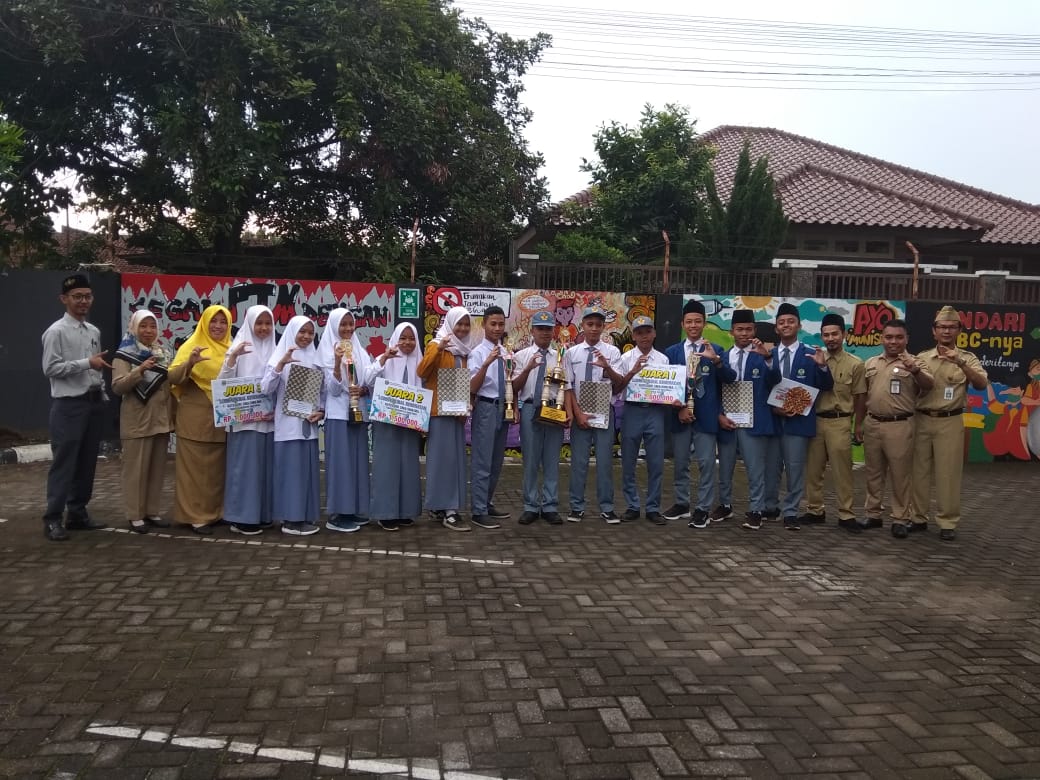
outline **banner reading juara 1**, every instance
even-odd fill
[[[965,451],[969,461],[1017,460],[1024,461],[1040,459],[1040,308],[977,304],[967,305],[956,305],[961,324],[958,346],[973,353],[979,359],[989,376],[990,385],[984,391],[968,390],[967,413],[963,416],[965,428]],[[932,324],[940,305],[933,303],[909,302],[907,314],[911,351],[919,352],[933,347]]]

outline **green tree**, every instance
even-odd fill
[[[659,259],[663,230],[673,237],[681,231],[695,227],[709,173],[713,150],[698,141],[694,120],[689,119],[687,108],[669,104],[659,112],[649,105],[644,107],[638,126],[633,128],[614,122],[599,129],[593,141],[598,159],[594,162],[583,160],[582,170],[590,174],[598,189],[594,206],[600,220],[613,229],[615,246],[634,245],[633,255],[639,255]]]
[[[774,181],[768,170],[768,159],[762,156],[752,165],[749,144],[746,140],[738,161],[731,194],[724,204],[717,191],[714,173],[708,178],[706,206],[698,222],[697,239],[703,251],[714,265],[743,268],[769,267],[786,236],[788,222],[777,194]]]
[[[544,181],[537,174],[542,159],[529,150],[521,134],[531,115],[520,102],[523,75],[550,42],[546,35],[524,41],[494,32],[479,20],[464,19],[444,0],[187,0],[142,4],[128,0],[22,0],[0,7],[0,88],[12,117],[26,129],[26,174],[0,196],[0,206],[22,225],[65,205],[70,193],[50,183],[60,170],[73,171],[95,207],[114,213],[114,224],[138,245],[186,247],[226,254],[240,250],[242,233],[251,221],[282,236],[288,251],[370,256],[397,245],[406,254],[406,236],[418,216],[425,238],[475,265],[501,256],[515,220],[532,214],[545,200]]]

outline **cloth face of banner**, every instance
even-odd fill
[[[262,376],[212,380],[212,386],[214,417],[214,425],[218,428],[270,420],[274,409],[274,402],[271,396],[260,392]]]
[[[290,365],[282,407],[282,412],[287,415],[305,419],[316,412],[319,407],[321,389],[324,377],[323,369],[298,365]]]
[[[429,422],[432,409],[432,394],[421,387],[388,381],[383,378],[377,378],[373,390],[370,415],[370,422],[389,424],[425,433],[429,428]]]
[[[629,402],[663,404],[671,405],[685,402],[687,372],[685,366],[675,366],[653,365],[644,368],[630,380],[625,393],[625,401]]]
[[[819,391],[817,388],[789,379],[782,379],[772,390],[767,400],[768,404],[799,415],[806,416],[810,413]]]

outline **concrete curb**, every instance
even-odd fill
[[[52,459],[51,447],[48,443],[13,447],[0,450],[0,465],[15,464],[22,464],[48,461]]]

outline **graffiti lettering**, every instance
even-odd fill
[[[962,326],[966,330],[989,330],[1015,332],[1025,332],[1027,319],[1025,312],[1012,312],[958,311]]]
[[[1009,357],[1015,350],[1022,349],[1024,345],[1023,336],[983,336],[980,332],[962,333],[958,335],[957,344],[959,348],[965,349],[970,348],[977,349],[983,346],[1000,350],[1005,357]]]

